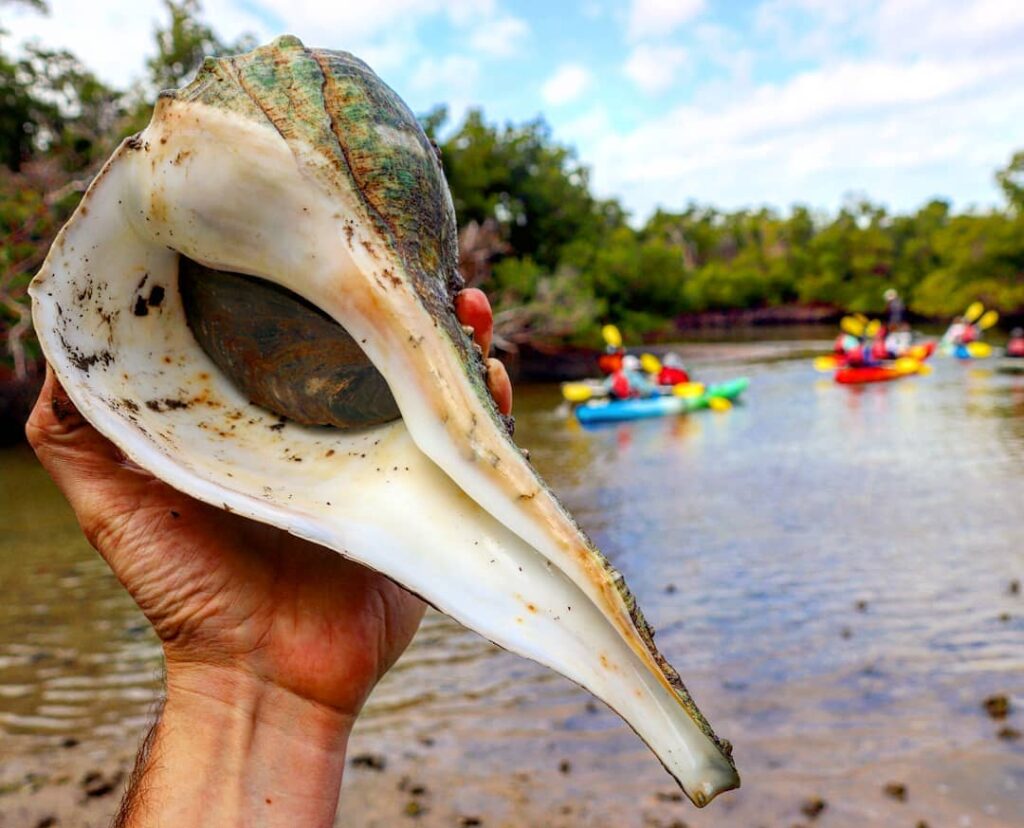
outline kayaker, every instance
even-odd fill
[[[953,321],[942,338],[942,343],[952,346],[957,346],[963,342],[964,333],[967,327],[963,318],[958,316]]]
[[[599,356],[598,361],[599,369],[606,375],[611,375],[621,370],[625,351],[621,346],[618,347],[607,345],[604,353]]]
[[[867,367],[877,365],[880,361],[875,355],[875,350],[873,344],[865,341],[858,341],[858,343],[846,351],[846,361],[848,366],[853,367]]]
[[[674,386],[681,383],[686,383],[690,382],[690,377],[681,358],[675,353],[668,353],[664,358],[662,362],[662,366],[656,377],[656,383],[660,386]]]
[[[1006,357],[1019,358],[1024,358],[1024,328],[1016,327],[1011,331],[1009,339],[1006,346],[1005,353]]]
[[[890,288],[885,291],[884,296],[886,303],[886,311],[889,329],[895,328],[903,323],[906,310],[905,305],[897,292],[894,288]]]
[[[912,334],[907,323],[903,323],[895,329],[891,331],[885,338],[885,347],[888,357],[894,359],[900,357],[909,350],[912,344]]]
[[[640,359],[636,355],[626,354],[622,359],[622,368],[611,374],[606,381],[606,385],[611,396],[616,399],[624,399],[648,397],[653,396],[656,392],[656,388],[643,370]]]
[[[872,358],[875,362],[889,359],[889,354],[887,348],[887,330],[885,326],[882,326],[871,343],[870,348]]]

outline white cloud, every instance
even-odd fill
[[[954,0],[882,0],[871,29],[880,49],[888,54],[944,53],[951,55],[978,55],[1020,50],[1022,31],[1024,27],[1024,4],[1015,0],[975,0],[965,3]]]
[[[687,51],[680,47],[664,45],[640,44],[634,48],[623,67],[624,73],[643,91],[649,94],[660,93],[672,88],[677,71],[687,63]]]
[[[991,171],[1006,160],[1020,130],[1015,114],[1024,111],[1024,54],[990,59],[847,62],[806,72],[780,84],[760,84],[741,97],[684,105],[625,132],[608,132],[582,155],[594,168],[594,182],[602,194],[618,194],[643,217],[658,204],[677,208],[690,198],[732,206],[762,202],[785,204],[800,200],[834,205],[842,191],[855,187],[881,199],[905,198],[910,181],[919,200],[946,189],[992,194]],[[968,178],[974,189],[963,189]]]
[[[285,32],[297,35],[308,45],[353,51],[385,75],[402,68],[411,68],[427,51],[418,38],[417,29],[426,20],[439,17],[461,31],[473,26],[475,38],[496,50],[510,49],[526,24],[501,13],[496,0],[378,0],[374,2],[325,2],[318,0],[204,0],[203,17],[224,40],[233,40],[244,33],[252,33],[262,42]],[[35,38],[49,47],[70,49],[106,82],[122,88],[143,75],[145,59],[154,53],[153,31],[167,19],[163,3],[156,0],[92,0],[88,5],[78,0],[50,0],[51,14],[44,16],[19,6],[5,7],[3,23],[14,44]]]
[[[651,37],[662,37],[671,34],[676,28],[700,14],[704,8],[704,0],[632,0],[628,15],[628,34],[634,40]]]
[[[560,66],[555,72],[543,85],[541,89],[541,95],[545,102],[553,106],[560,106],[571,102],[579,97],[589,86],[591,79],[590,74],[586,68],[578,64],[567,63]]]
[[[510,16],[505,16],[483,23],[473,32],[470,38],[471,47],[489,57],[509,57],[514,56],[529,33],[529,27],[524,20]]]

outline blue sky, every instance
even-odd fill
[[[658,206],[676,210],[692,200],[728,208],[766,204],[783,208],[798,202],[833,211],[851,194],[865,194],[898,210],[912,209],[935,196],[952,199],[960,210],[999,202],[992,173],[1024,144],[1024,6],[1020,0],[616,0],[358,0],[205,0],[205,17],[225,39],[250,31],[263,41],[287,30],[309,44],[352,51],[362,57],[419,112],[446,102],[457,121],[469,106],[482,106],[490,121],[521,121],[543,114],[559,141],[572,144],[592,171],[593,188],[602,196],[618,196],[640,221]],[[162,5],[156,0],[53,0],[49,17],[5,7],[2,23],[14,44],[31,37],[73,50],[106,80],[123,87],[140,75]]]

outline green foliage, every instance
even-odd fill
[[[519,126],[507,125],[502,128],[487,124],[479,110],[472,110],[458,130],[441,143],[443,161],[460,223],[476,220],[482,223],[488,216],[497,220],[513,249],[531,257],[539,264],[552,270],[558,266],[560,249],[573,240],[586,239],[596,243],[604,226],[622,221],[622,209],[596,201],[589,192],[588,170],[577,162],[574,151],[553,142],[548,125],[540,119]],[[443,123],[444,112],[435,110],[424,118],[427,128],[436,134]]]
[[[247,39],[225,45],[198,17],[200,7],[197,0],[165,0],[168,22],[154,33],[158,52],[149,63],[149,88],[138,85],[126,91],[110,89],[69,52],[30,45],[18,59],[0,52],[0,318],[0,334],[8,346],[0,349],[0,360],[21,373],[36,351],[29,324],[27,286],[61,225],[68,219],[93,175],[123,137],[144,127],[151,110],[152,90],[179,85],[189,78],[206,55],[249,49]],[[38,0],[22,0],[22,4],[47,12],[47,4]],[[0,5],[11,4],[11,0],[0,0]]]
[[[670,329],[672,320],[682,313],[803,303],[874,314],[884,311],[884,290],[897,287],[913,312],[932,317],[951,317],[977,298],[1006,315],[1024,314],[1024,151],[995,176],[1009,201],[1009,211],[955,216],[946,201],[934,200],[909,215],[890,215],[885,208],[864,199],[849,202],[832,218],[797,205],[786,215],[767,209],[725,212],[692,203],[679,213],[658,210],[639,230],[627,225],[624,210],[614,201],[599,203],[587,195],[585,175],[569,152],[552,143],[545,127],[538,122],[502,130],[487,125],[477,111],[443,145],[455,201],[462,220],[494,218],[504,222],[513,253],[496,264],[489,288],[500,311],[527,302],[536,313],[546,273],[568,273],[604,313],[601,321],[614,321],[632,337]],[[430,115],[435,133],[443,123],[443,110]],[[520,152],[533,162],[523,177]],[[541,238],[521,228],[542,227]],[[551,305],[547,312],[557,315],[561,309]]]
[[[1019,214],[1024,212],[1024,151],[1019,151],[1014,155],[1006,168],[998,173],[996,177],[999,184],[1003,190],[1006,198],[1013,209]]]

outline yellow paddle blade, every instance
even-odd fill
[[[662,365],[659,359],[654,354],[645,353],[640,356],[642,369],[649,374],[657,374],[661,371]]]
[[[607,324],[602,327],[602,336],[605,342],[609,347],[616,348],[622,347],[622,337],[620,331],[615,325]]]
[[[852,314],[853,318],[860,322],[862,325],[866,325],[869,321],[867,317],[863,314],[859,312]]]
[[[909,356],[905,356],[896,360],[894,366],[899,373],[911,374],[919,372],[922,366],[921,361]]]
[[[591,387],[583,383],[562,383],[562,392],[564,399],[570,402],[583,402],[591,398],[593,393]]]
[[[673,395],[685,398],[693,398],[701,396],[705,391],[705,387],[702,383],[694,382],[689,382],[685,383],[680,383],[673,386]]]
[[[931,365],[926,363],[922,363],[918,368],[917,373],[922,376],[926,376],[932,373],[933,369]]]
[[[990,309],[983,314],[978,321],[978,325],[982,330],[986,330],[994,326],[999,321],[999,312],[993,309]]]
[[[908,349],[905,355],[918,360],[924,360],[928,355],[928,348],[923,345],[916,345]]]
[[[708,402],[710,409],[717,412],[722,412],[730,410],[733,406],[731,401],[722,397],[712,397]]]
[[[842,331],[858,338],[863,336],[865,324],[854,317],[850,316],[845,316],[840,321],[840,327]]]
[[[991,356],[992,352],[992,346],[986,342],[973,342],[967,344],[966,348],[972,358],[986,358]]]
[[[881,322],[878,320],[872,320],[865,326],[865,335],[869,338],[874,338],[878,333],[881,328]]]
[[[984,307],[982,303],[977,300],[969,305],[964,315],[965,320],[969,323],[975,322],[984,313]]]
[[[834,370],[839,367],[839,361],[833,356],[819,356],[814,359],[814,367],[816,371],[823,372],[829,372]]]

